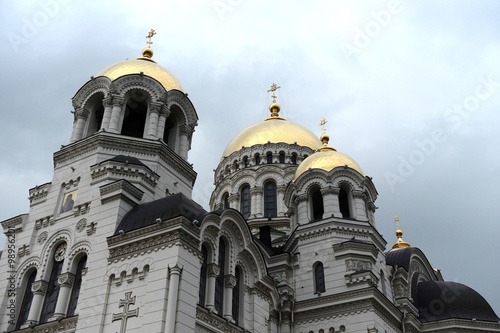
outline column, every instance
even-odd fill
[[[329,187],[321,189],[321,193],[323,197],[324,209],[324,218],[337,217],[341,217],[339,204],[338,197],[339,189],[337,188]]]
[[[227,320],[234,323],[234,321],[232,317],[232,305],[233,293],[233,289],[236,284],[237,281],[235,276],[229,274],[224,276],[224,292],[223,313],[223,317]]]
[[[146,124],[147,128],[145,132],[145,138],[152,139],[156,139],[157,137],[157,132],[159,119],[159,115],[161,108],[161,106],[156,104],[151,104],[149,108],[149,121],[147,125]]]
[[[169,285],[167,305],[166,322],[166,333],[175,333],[175,326],[177,307],[177,303],[178,297],[180,276],[182,271],[182,265],[176,264],[172,267],[169,267],[169,278],[170,280]]]
[[[284,195],[286,187],[285,185],[281,185],[277,186],[277,217],[284,216],[287,209],[284,202]]]
[[[157,136],[159,139],[163,139],[165,130],[166,123],[166,119],[167,119],[170,113],[170,110],[165,106],[163,106],[161,110],[160,110],[158,122],[157,132]]]
[[[258,218],[263,217],[262,200],[263,189],[261,188],[254,187],[250,189],[251,197],[251,215]]]
[[[209,263],[207,266],[207,281],[206,298],[205,307],[211,312],[215,312],[215,308],[214,304],[215,298],[215,289],[216,277],[220,274],[220,270],[219,266],[213,263]]]
[[[109,96],[103,99],[104,112],[100,130],[104,130],[106,131],[108,130],[111,117],[112,109],[113,106],[112,102],[113,100],[111,96]]]
[[[84,109],[85,108],[78,108],[80,109],[76,110],[75,115],[76,120],[71,139],[71,143],[79,140],[82,139],[85,126],[89,113],[89,111]]]
[[[297,221],[299,225],[309,223],[310,219],[308,215],[307,202],[307,194],[301,194],[295,198],[294,203],[296,205],[297,209]]]
[[[189,125],[183,124],[185,125],[180,126],[179,148],[178,154],[182,157],[182,158],[187,160],[188,152],[190,147],[190,143],[189,140],[191,136],[192,132],[192,130]]]
[[[240,194],[238,193],[234,193],[229,195],[228,199],[230,207],[239,211],[240,209]]]
[[[71,294],[71,290],[74,282],[75,275],[71,273],[67,272],[62,274],[58,276],[58,282],[60,285],[60,289],[53,318],[58,320],[65,317],[66,315],[67,308]]]
[[[118,133],[119,124],[123,107],[124,105],[124,99],[120,97],[113,97],[113,105],[111,113],[111,117],[109,127],[109,132],[116,133]]]
[[[34,294],[32,302],[27,321],[20,327],[25,328],[30,327],[31,324],[37,324],[39,319],[45,295],[47,291],[48,287],[48,283],[44,280],[34,281],[31,287]]]

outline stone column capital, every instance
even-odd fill
[[[234,288],[236,285],[237,281],[236,277],[230,274],[224,276],[224,285],[225,287]]]
[[[214,263],[209,263],[207,266],[207,275],[210,277],[217,277],[220,273],[220,267]]]
[[[58,283],[62,286],[66,286],[71,287],[73,284],[75,279],[75,275],[69,272],[65,272],[67,273],[60,274],[58,277]]]
[[[32,283],[31,288],[32,292],[36,294],[45,294],[48,288],[48,282],[47,282],[43,280],[39,280]]]

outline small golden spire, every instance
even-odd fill
[[[275,84],[277,83],[273,83],[268,91],[268,92],[272,92],[272,95],[273,101],[269,107],[269,109],[271,113],[271,118],[276,118],[281,119],[279,116],[280,106],[276,101],[277,96],[275,94],[276,90],[282,87],[279,86]]]
[[[147,39],[148,37],[148,41],[146,42],[148,46],[142,50],[142,54],[144,58],[148,58],[148,59],[152,58],[153,54],[153,51],[151,47],[151,44],[153,44],[152,40],[151,40],[154,35],[156,35],[156,31],[153,29],[151,29],[146,37]]]
[[[322,147],[318,149],[319,151],[332,150],[336,151],[337,150],[333,148],[328,145],[329,143],[330,138],[328,134],[327,135],[326,123],[327,125],[327,120],[324,118],[323,117],[320,121],[320,125],[321,127],[322,133],[320,137],[320,141],[321,141],[323,145]]]
[[[402,238],[403,232],[401,229],[399,222],[399,217],[397,216],[394,217],[394,223],[396,228],[396,232],[397,241],[392,247],[392,249],[397,249],[410,247],[410,244],[406,242],[404,242]]]

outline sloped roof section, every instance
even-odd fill
[[[119,234],[119,231],[127,232],[151,225],[156,223],[157,219],[164,221],[181,216],[183,216],[192,221],[197,220],[201,221],[202,219],[207,213],[201,206],[181,193],[178,193],[173,195],[147,203],[141,204],[135,207],[129,212],[125,216],[118,226],[115,231],[115,235]]]

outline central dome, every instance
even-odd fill
[[[296,144],[300,146],[305,146],[315,150],[321,147],[321,143],[317,136],[307,129],[299,125],[289,121],[284,118],[278,116],[279,106],[276,102],[270,105],[271,116],[263,121],[247,128],[237,135],[229,144],[226,148],[222,156],[224,158],[245,147],[251,147],[258,144],[277,143]]]
[[[145,48],[143,51],[143,56],[132,60],[121,61],[106,68],[97,75],[107,77],[112,81],[118,78],[131,74],[143,74],[151,77],[158,81],[167,91],[176,89],[175,90],[184,91],[178,80],[164,68],[151,59],[153,53],[150,48]]]

